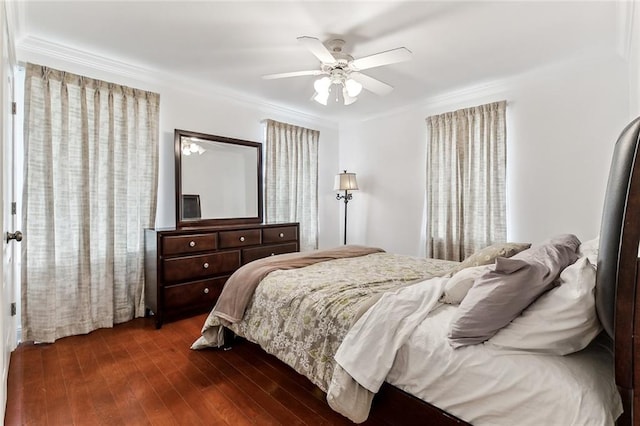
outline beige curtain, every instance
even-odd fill
[[[153,226],[155,218],[158,174],[159,95],[63,72],[29,63],[26,69],[25,96],[25,173],[23,203],[22,280],[22,323],[24,340],[51,342],[64,336],[87,333],[97,328],[108,327],[144,314],[144,251],[143,228]]]
[[[477,250],[493,243],[506,241],[506,127],[505,116],[506,102],[502,101],[485,105],[464,109],[427,118],[428,136],[427,161],[427,257],[461,261]]]
[[[319,131],[304,128],[267,119],[266,127],[265,196],[265,221],[269,223],[286,222],[300,222],[300,250],[304,251],[317,249],[318,219],[318,197],[317,193],[318,167],[318,151]]]

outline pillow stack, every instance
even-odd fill
[[[580,258],[561,273],[557,286],[541,296],[508,325],[497,332],[487,343],[496,347],[557,355],[566,355],[583,349],[603,330],[597,316],[595,306],[595,297],[596,269],[587,256]]]
[[[576,236],[569,234],[553,238],[540,245],[521,252],[510,258],[498,257],[493,265],[484,270],[466,271],[467,275],[479,274],[472,279],[472,285],[463,297],[457,313],[452,322],[449,337],[451,345],[455,348],[484,342],[488,340],[517,317],[542,294],[554,286],[554,282],[565,268],[575,262],[578,257],[577,252],[580,242]],[[460,294],[448,294],[444,295],[452,300],[459,298]]]

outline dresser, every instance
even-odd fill
[[[165,229],[145,229],[145,296],[147,313],[153,313],[156,321],[156,328],[160,328],[165,321],[190,316],[211,310],[217,300],[228,277],[241,266],[254,260],[274,255],[299,251],[299,223],[286,223],[279,224],[235,225],[199,228]]]

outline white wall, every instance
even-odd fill
[[[636,2],[630,4],[633,9],[631,21],[632,21],[629,54],[630,58],[630,71],[629,75],[630,89],[630,119],[640,116],[640,4]]]
[[[628,64],[616,55],[582,58],[537,70],[496,84],[489,84],[434,98],[429,103],[409,107],[404,110],[358,123],[342,124],[340,130],[340,166],[357,174],[360,188],[349,205],[349,242],[380,246],[389,251],[415,255],[423,254],[422,224],[425,185],[426,116],[503,99],[507,100],[507,187],[508,240],[538,242],[558,233],[574,233],[584,240],[597,236],[612,147],[629,116]]]
[[[264,129],[262,121],[268,118],[320,130],[319,151],[319,247],[324,248],[340,244],[339,223],[339,213],[335,207],[335,196],[332,190],[333,178],[338,169],[338,126],[333,123],[298,114],[294,111],[221,94],[210,88],[195,87],[188,81],[162,80],[151,73],[143,74],[144,70],[134,69],[126,64],[120,64],[75,51],[66,51],[59,53],[54,51],[26,49],[21,50],[18,45],[18,60],[44,65],[90,77],[160,93],[160,135],[158,205],[156,226],[162,228],[175,226],[174,128],[260,142],[264,141]]]

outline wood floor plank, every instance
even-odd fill
[[[119,347],[115,341],[112,345],[106,344],[105,356],[103,360],[106,364],[102,364],[102,369],[108,368],[108,374],[103,374],[108,386],[112,391],[116,406],[122,417],[132,424],[141,425],[150,424],[144,410],[129,385],[129,381],[133,375],[142,374],[135,368],[135,364],[131,362],[125,349]],[[115,357],[113,351],[115,346],[117,348]]]
[[[208,424],[225,425],[228,423],[215,406],[207,406],[202,403],[202,394],[187,378],[181,371],[172,371],[166,375],[166,377],[170,383],[173,383],[174,387],[191,409],[203,424]]]
[[[234,365],[242,370],[249,380],[253,382],[271,396],[297,415],[303,421],[312,419],[314,424],[330,424],[323,417],[311,409],[304,403],[298,399],[300,395],[295,396],[284,389],[279,382],[273,380],[262,372],[259,368],[256,368],[253,359],[250,363],[236,352],[238,351],[229,350],[225,355]]]
[[[225,395],[221,393],[217,387],[211,386],[200,390],[200,397],[203,404],[210,409],[215,409],[221,416],[227,424],[236,426],[248,426],[254,424],[239,408],[232,403],[229,402]]]
[[[253,420],[259,424],[283,424],[283,417],[287,421],[292,421],[297,422],[285,408],[279,404],[271,405],[274,401],[265,401],[263,393],[257,386],[247,386],[244,378],[242,372],[234,368],[229,363],[222,350],[212,351],[189,351],[197,357],[200,354],[208,354],[208,360],[215,370],[214,374],[218,379],[217,383],[226,389],[225,392],[232,390],[233,394],[238,396],[233,398],[237,403],[242,404],[243,410],[248,410],[252,413],[251,418],[255,413],[256,417]],[[176,328],[168,331],[173,332],[176,340],[182,342],[180,346],[189,347],[193,342],[197,336],[190,335]],[[233,387],[228,386],[229,383],[233,383]],[[174,327],[178,327],[177,323]]]
[[[173,422],[177,422],[183,414],[188,417],[192,417],[190,413],[183,413],[179,411],[172,412],[167,406],[165,402],[172,398],[176,399],[169,403],[178,410],[184,408],[182,399],[175,393],[169,392],[173,389],[167,389],[161,377],[158,377],[158,371],[154,364],[149,360],[143,348],[137,344],[136,340],[130,340],[127,344],[127,350],[131,358],[131,362],[135,365],[140,375],[138,379],[135,383],[137,392],[136,397],[143,400],[146,404],[143,408],[152,424],[162,424],[165,420],[172,419]]]
[[[295,425],[300,425],[304,424],[301,420],[294,415],[279,401],[272,399],[267,392],[257,386],[244,374],[238,370],[232,364],[225,362],[221,362],[217,366],[225,376],[233,380],[235,384],[241,388],[243,392],[282,424]]]
[[[211,353],[195,352],[192,357],[193,364],[199,368],[205,376],[212,380],[212,383],[221,394],[227,396],[237,408],[253,422],[257,424],[273,425],[279,424],[273,416],[263,408],[235,382],[234,374],[224,374],[218,367],[226,362],[216,356],[210,358]]]
[[[44,386],[46,394],[46,403],[47,419],[49,424],[71,424],[73,420],[70,409],[69,400],[67,394],[67,389],[64,383],[61,366],[58,355],[57,347],[54,345],[49,345],[43,353],[43,368],[47,373],[44,377]]]
[[[264,376],[263,382],[263,386],[272,386],[277,383],[278,387],[271,393],[273,397],[282,400],[286,399],[286,404],[291,404],[296,408],[296,412],[304,413],[305,418],[316,418],[317,424],[344,425],[350,424],[350,422],[342,416],[330,410],[326,411],[326,402],[320,401],[307,389],[300,386],[294,381],[287,377],[291,375],[291,371],[286,372],[289,374],[283,374],[274,369],[257,357],[243,358],[242,353],[236,350],[229,350],[226,355],[232,359],[235,365],[241,366],[245,370],[255,370]],[[284,398],[281,394],[284,389],[288,389]],[[247,359],[251,359],[250,363]]]
[[[159,397],[143,375],[139,373],[132,376],[128,379],[127,383],[133,395],[139,402],[149,422],[153,425],[158,425],[167,420],[164,415],[168,411]],[[171,421],[175,421],[172,416],[169,416]]]
[[[176,354],[183,357],[185,362],[190,363],[203,371],[205,377],[210,377],[212,382],[224,395],[228,396],[239,409],[250,419],[255,423],[268,425],[275,424],[280,424],[266,409],[259,404],[239,386],[234,382],[234,375],[241,373],[228,370],[226,376],[219,367],[227,365],[222,351],[193,351],[189,349],[185,351],[177,351]],[[169,325],[164,332],[173,340],[174,345],[166,350],[174,351],[176,347],[189,348],[195,339],[199,335],[201,326],[197,327],[191,327],[190,331],[185,331],[183,325],[194,324],[183,320]]]
[[[41,381],[44,373],[42,361],[42,355],[43,345],[27,344],[23,354],[23,362],[21,365],[21,375],[23,382],[31,384]]]
[[[202,401],[212,409],[216,410],[229,425],[253,424],[252,423],[247,412],[239,407],[231,396],[220,388],[211,377],[222,377],[217,370],[213,371],[213,367],[200,357],[191,354],[188,371],[184,372],[186,378],[201,394]],[[198,364],[206,366],[204,371],[197,367],[197,360],[202,360],[203,362]],[[206,374],[210,372],[214,374]]]
[[[89,388],[86,384],[77,382],[70,385],[68,390],[70,414],[71,414],[73,420],[73,424],[77,425],[90,424],[100,424],[100,419],[97,412],[95,410],[92,401],[92,395]]]

